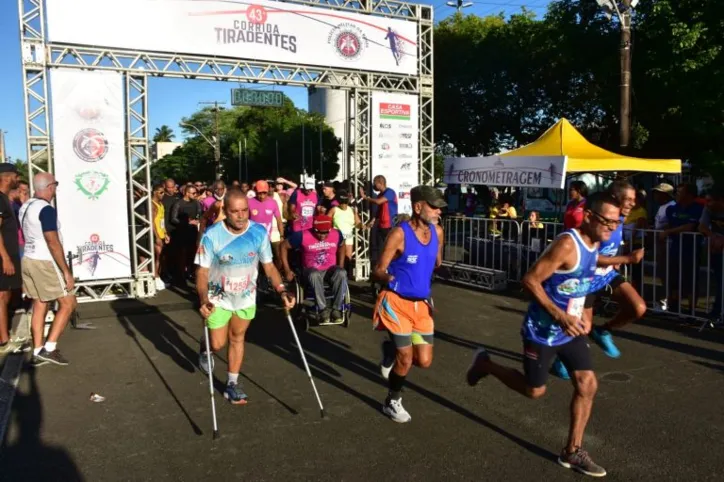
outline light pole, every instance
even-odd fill
[[[216,177],[217,181],[221,179],[222,175],[220,167],[220,148],[218,136],[219,135],[213,136],[213,141],[203,134],[197,127],[187,123],[181,123],[179,125],[195,130],[214,150]]]
[[[464,4],[463,0],[458,0],[454,1],[450,1],[446,2],[446,5],[452,7],[456,8],[457,12],[461,13],[462,9],[465,8],[469,7],[473,5],[473,2],[465,2]]]
[[[621,30],[620,57],[620,147],[627,148],[630,142],[631,124],[631,50],[632,46],[631,33],[631,13],[638,3],[639,0],[621,0],[618,2],[615,0],[596,0],[599,5],[603,9],[606,16],[611,20],[615,12],[618,19]]]

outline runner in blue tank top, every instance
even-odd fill
[[[581,226],[565,232],[558,237],[523,278],[523,285],[533,298],[523,322],[523,373],[493,362],[485,349],[481,347],[476,353],[467,375],[467,383],[474,387],[484,376],[492,375],[510,388],[530,398],[537,399],[544,395],[549,368],[555,357],[559,356],[573,373],[574,394],[570,409],[571,417],[567,443],[558,460],[561,465],[591,476],[604,476],[607,472],[594,462],[582,447],[584,431],[591,413],[593,400],[598,388],[586,336],[591,328],[591,320],[583,315],[586,297],[591,291],[596,269],[598,243],[608,241],[619,223],[620,211],[617,200],[609,194],[598,193],[588,197]]]
[[[619,264],[639,264],[643,258],[644,250],[640,249],[626,256],[617,256],[623,240],[623,221],[635,204],[635,188],[626,181],[616,181],[610,186],[608,192],[619,201],[621,212],[620,223],[607,242],[602,242],[599,248],[600,255],[591,294],[587,299],[584,315],[590,321],[593,317],[593,308],[596,298],[600,294],[605,294],[609,285],[614,299],[620,308],[617,314],[609,321],[600,327],[594,326],[591,331],[590,335],[594,342],[599,345],[607,356],[615,358],[620,357],[620,352],[614,342],[610,331],[640,319],[646,313],[646,304],[633,286],[620,275],[615,266]],[[558,358],[553,365],[552,372],[557,376],[566,380],[571,379],[565,364]],[[627,244],[632,245],[631,239]]]
[[[373,275],[384,287],[378,296],[373,318],[374,329],[388,332],[391,339],[382,343],[383,358],[380,364],[382,376],[389,380],[389,392],[382,411],[394,421],[400,423],[410,422],[411,417],[401,404],[401,392],[405,379],[413,363],[420,368],[428,368],[432,362],[434,326],[429,303],[433,270],[442,263],[443,229],[438,225],[442,207],[447,206],[439,190],[429,186],[416,186],[410,193],[413,213],[410,221],[392,229],[386,240]]]

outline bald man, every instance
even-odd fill
[[[33,181],[35,196],[22,206],[19,215],[26,242],[24,255],[22,262],[23,287],[26,293],[33,301],[31,324],[34,348],[33,353],[33,362],[36,366],[48,363],[63,365],[69,364],[57,348],[57,342],[76,306],[76,298],[72,292],[74,288],[74,279],[66,262],[56,209],[50,204],[56,194],[58,183],[51,173],[39,173],[34,176]],[[59,307],[47,339],[43,344],[43,331],[49,303],[57,300]]]
[[[246,404],[247,396],[238,378],[243,359],[245,334],[256,313],[256,291],[259,263],[281,297],[283,305],[288,309],[294,306],[294,297],[288,294],[277,269],[272,262],[270,238],[265,227],[249,220],[249,208],[247,194],[233,187],[226,194],[223,207],[224,215],[223,221],[214,224],[204,234],[198,249],[195,262],[198,266],[196,284],[200,302],[200,313],[209,329],[211,350],[215,352],[220,350],[229,342],[227,383],[223,396],[233,404]],[[205,345],[202,340],[199,361],[201,369],[207,374],[214,369],[208,366]]]

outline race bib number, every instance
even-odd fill
[[[585,303],[585,297],[581,297],[577,298],[573,298],[569,300],[568,305],[566,312],[571,315],[580,318],[582,317]]]
[[[225,277],[222,279],[223,285],[223,291],[230,294],[238,294],[242,293],[248,289],[250,282],[249,277]]]
[[[301,209],[302,217],[312,217],[314,213],[314,206],[302,206],[302,211]]]

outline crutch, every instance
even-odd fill
[[[214,392],[213,383],[212,356],[210,348],[209,335],[209,331],[208,327],[204,321],[205,341],[208,371],[210,395],[211,399],[212,414],[213,424],[213,439],[215,440],[219,437],[219,433],[217,425],[216,409],[215,404]]]
[[[302,347],[299,339],[289,310],[285,310],[286,316],[293,334],[295,341],[300,353],[305,369],[310,381],[318,403],[320,409],[321,417],[325,419],[325,412],[322,403],[321,399],[317,390],[310,370]]]

